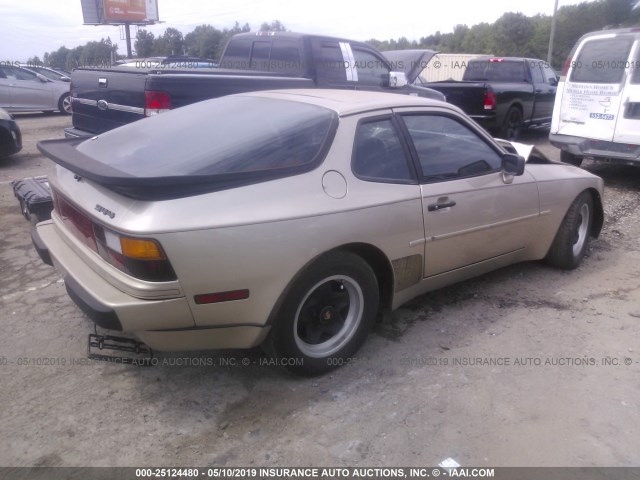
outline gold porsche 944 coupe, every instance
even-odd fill
[[[94,323],[109,330],[128,332],[153,349],[168,351],[255,347],[264,343],[276,358],[296,358],[289,368],[303,374],[319,374],[334,368],[361,348],[379,309],[394,309],[420,294],[517,262],[542,259],[565,270],[577,267],[583,258],[590,238],[598,235],[603,223],[603,180],[574,166],[550,161],[533,148],[494,139],[457,108],[449,104],[406,95],[342,90],[294,90],[247,93],[210,100],[127,125],[89,139],[42,141],[38,148],[58,165],[50,180],[55,201],[52,220],[38,224],[31,235],[42,260],[59,268],[70,296]]]

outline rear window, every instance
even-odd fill
[[[117,129],[103,134],[78,146],[77,150],[114,170],[113,176],[128,176],[148,178],[232,175],[236,177],[248,174],[253,177],[270,176],[283,176],[314,168],[322,159],[325,145],[329,143],[337,123],[336,112],[318,106],[295,102],[255,97],[229,96],[184,107],[171,112],[128,125],[126,136]]]
[[[523,61],[513,61],[497,60],[493,61],[487,60],[481,61],[470,61],[464,74],[463,80],[468,81],[482,81],[505,82],[523,82],[527,79],[524,67],[525,65]]]
[[[626,68],[629,64],[629,55],[634,39],[630,36],[620,36],[612,38],[591,40],[585,42],[573,64],[573,69],[569,81],[576,82],[604,84],[619,84],[622,80]]]

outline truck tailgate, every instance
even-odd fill
[[[72,122],[75,129],[98,134],[137,120],[144,118],[146,74],[142,72],[88,69],[76,70],[72,73],[72,85],[71,89],[73,114]]]
[[[487,85],[483,82],[470,82],[460,81],[458,82],[433,82],[426,84],[428,87],[441,92],[446,96],[447,102],[457,106],[469,115],[485,115],[484,102]]]

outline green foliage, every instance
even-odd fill
[[[369,43],[382,50],[413,48],[425,48],[447,53],[491,54],[502,56],[514,56],[546,59],[547,55],[552,19],[550,15],[536,15],[529,18],[521,13],[507,12],[492,24],[482,23],[469,27],[465,25],[456,25],[452,33],[443,34],[439,31],[415,41],[408,41],[404,37],[397,40],[384,40],[370,39]],[[558,10],[552,65],[559,69],[572,48],[579,38],[586,33],[603,29],[632,26],[640,24],[640,2],[636,0],[598,0],[560,7]]]
[[[184,41],[183,34],[175,28],[170,27],[165,30],[165,32],[154,41],[152,53],[155,56],[184,55]]]
[[[282,31],[286,31],[285,27],[280,21],[276,20],[268,24],[267,22],[261,24],[259,31],[271,31],[275,32]]]
[[[154,34],[144,29],[139,29],[136,34],[136,39],[134,43],[134,48],[138,57],[147,57],[151,56],[153,50],[153,46],[155,38]]]
[[[189,55],[212,59],[219,59],[226,44],[232,36],[239,33],[250,32],[251,28],[247,22],[242,26],[236,21],[233,27],[220,30],[210,25],[200,25],[184,36],[180,31],[174,28],[167,28],[162,35],[156,37],[153,33],[143,29],[138,30],[135,37],[134,46],[137,57],[180,55]],[[42,62],[37,56],[32,58],[28,61],[36,61],[50,67],[68,70],[82,66],[109,66],[118,58],[117,53],[118,46],[113,44],[109,37],[98,42],[93,41],[70,50],[64,46],[55,51],[45,53]],[[276,20],[270,23],[263,23],[260,28],[272,31],[286,31],[285,27],[280,21]]]
[[[109,37],[98,41],[93,41],[89,42],[83,46],[76,47],[73,49],[69,49],[64,46],[53,52],[48,52],[44,54],[43,61],[44,65],[52,68],[56,68],[70,71],[74,68],[86,66],[103,66],[110,65],[117,57],[118,45],[114,45]]]

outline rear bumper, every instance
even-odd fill
[[[171,351],[234,348],[251,348],[260,344],[269,332],[269,327],[245,326],[228,326],[208,328],[196,327],[187,299],[183,297],[159,300],[145,300],[134,297],[116,288],[88,266],[59,235],[53,222],[48,220],[37,225],[32,232],[33,245],[43,261],[49,265],[53,265],[63,274],[67,291],[70,297],[93,322],[106,329],[130,332],[153,349],[161,351]]]
[[[499,129],[500,125],[498,124],[496,115],[495,114],[491,115],[470,115],[470,117],[485,129],[491,132],[495,132]]]
[[[91,137],[96,135],[93,133],[77,129],[72,127],[64,128],[65,138],[76,138]]]
[[[590,157],[599,160],[603,160],[615,163],[631,165],[640,165],[640,145],[632,145],[620,143],[589,139],[581,137],[556,134],[551,133],[549,136],[550,143],[561,150],[579,157]]]

